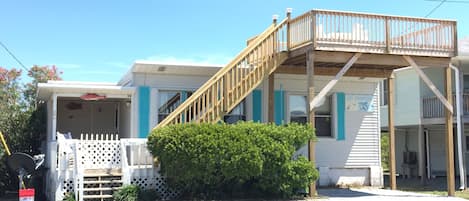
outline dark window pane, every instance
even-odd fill
[[[291,116],[290,121],[290,122],[294,122],[302,124],[306,124],[307,122],[307,117],[305,116]]]
[[[244,121],[246,120],[246,116],[244,115],[232,115],[228,114],[230,115],[225,115],[224,118],[224,122],[228,124],[233,124],[238,122],[239,121]]]
[[[330,137],[332,136],[331,127],[331,118],[329,117],[320,117],[316,116],[315,119],[315,126],[316,136],[321,136]]]
[[[387,105],[388,103],[388,81],[386,80],[385,79],[382,83],[382,87],[383,85],[382,90],[383,90],[381,100],[381,105]]]
[[[463,85],[464,89],[464,92],[469,92],[469,75],[464,75],[463,77],[463,81],[464,85],[463,83],[464,87]]]

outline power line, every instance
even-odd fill
[[[465,0],[448,0],[444,2],[451,3],[469,3],[469,1]],[[424,0],[427,1],[440,2],[443,0]]]
[[[0,46],[2,46],[13,59],[19,64],[20,64],[21,68],[22,66],[24,70],[28,71],[28,67],[27,69],[26,67],[12,52],[8,49],[6,45],[4,45],[0,40]]]
[[[429,16],[438,9],[441,5],[447,1],[448,0],[442,0],[439,4],[430,11],[425,17],[428,17]]]

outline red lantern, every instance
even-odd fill
[[[85,94],[81,96],[80,95],[80,99],[90,101],[94,101],[106,99],[106,96],[97,95],[96,93],[88,93],[86,94]]]

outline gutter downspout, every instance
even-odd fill
[[[460,100],[461,102],[460,86],[459,73],[459,69],[453,65],[449,63],[449,67],[455,71],[456,93],[456,104],[457,130],[457,134],[458,142],[457,140],[458,154],[458,162],[460,178],[460,190],[464,190],[465,188],[465,172],[464,167],[463,160],[462,141],[461,143],[462,135],[462,127],[461,117],[460,112],[461,114],[461,105]]]

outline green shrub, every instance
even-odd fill
[[[63,199],[63,201],[75,201],[75,194],[73,193],[66,193]]]
[[[138,200],[141,201],[153,201],[157,200],[161,198],[159,193],[156,190],[152,189],[150,190],[141,190],[139,194]]]
[[[134,185],[126,185],[124,186],[113,194],[114,201],[137,201],[140,190],[138,186]]]
[[[113,199],[116,201],[153,201],[157,200],[161,198],[159,194],[156,190],[153,189],[149,190],[144,190],[140,189],[140,187],[136,185],[125,185],[125,186],[117,191],[113,194]]]
[[[381,158],[383,171],[389,171],[389,134],[387,133],[381,133]]]
[[[279,126],[272,124],[265,124],[249,122],[242,122],[234,125],[222,124],[186,124],[172,125],[154,130],[149,136],[148,147],[150,151],[161,163],[161,173],[167,177],[169,185],[176,185],[193,198],[216,198],[229,196],[233,197],[241,193],[243,196],[266,195],[280,197],[290,197],[297,191],[305,188],[318,177],[317,171],[312,164],[303,157],[293,160],[293,153],[308,141],[314,139],[314,131],[309,125],[290,124]],[[242,192],[248,192],[248,195]]]

